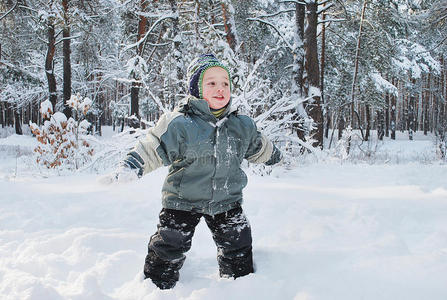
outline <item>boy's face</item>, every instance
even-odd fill
[[[230,84],[227,71],[220,67],[211,67],[205,71],[203,78],[202,85],[202,92],[204,100],[206,100],[211,108],[216,109],[222,108],[227,105],[230,99]]]

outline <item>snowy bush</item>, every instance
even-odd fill
[[[444,132],[440,132],[436,137],[437,152],[440,159],[446,161],[447,159],[447,136]]]
[[[336,146],[334,155],[342,160],[346,160],[349,156],[349,152],[351,145],[353,133],[351,127],[349,126],[343,131],[341,139],[338,141]]]
[[[91,106],[92,102],[89,98],[83,98],[78,94],[72,96],[68,103],[74,112],[75,120],[71,116],[68,120],[63,113],[57,112],[53,114],[48,100],[42,103],[40,112],[47,119],[41,127],[34,123],[30,122],[30,126],[31,130],[38,140],[39,144],[34,150],[37,154],[37,163],[51,169],[57,168],[73,170],[77,169],[90,160],[94,151],[91,145],[91,140],[86,134],[90,123],[84,118]]]

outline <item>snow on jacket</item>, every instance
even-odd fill
[[[141,176],[159,167],[169,165],[169,172],[165,180],[162,190],[162,204],[164,208],[191,211],[212,215],[225,212],[241,204],[242,200],[242,189],[247,185],[247,177],[240,167],[244,158],[254,163],[276,164],[281,158],[281,153],[265,136],[258,131],[255,122],[249,117],[231,110],[229,105],[222,118],[218,120],[211,114],[207,101],[192,97],[188,97],[173,111],[162,115],[157,124],[150,129],[145,139],[139,141],[125,161],[132,167],[141,168]]]

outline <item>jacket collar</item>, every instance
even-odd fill
[[[231,107],[232,102],[231,97],[226,109],[219,120],[212,114],[208,104],[204,99],[200,99],[193,96],[188,96],[179,103],[179,111],[182,112],[192,113],[198,116],[204,120],[210,122],[216,123],[221,120],[227,117],[231,113],[235,111]]]

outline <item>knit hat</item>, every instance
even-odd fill
[[[187,70],[187,76],[189,84],[188,90],[191,95],[197,98],[201,99],[203,98],[202,87],[202,83],[204,74],[206,70],[212,67],[220,67],[227,71],[230,84],[230,91],[232,87],[231,84],[231,78],[230,73],[227,67],[220,62],[213,54],[203,54],[198,57],[191,62]]]

